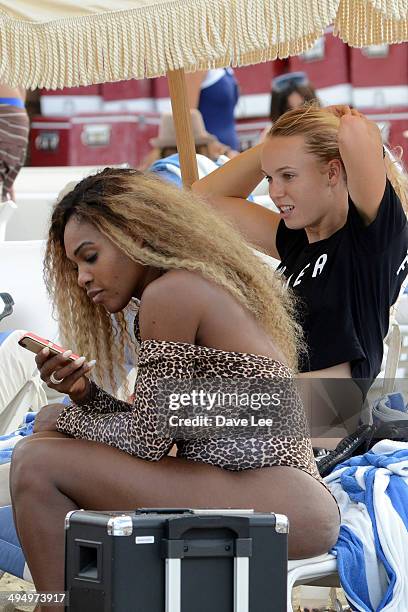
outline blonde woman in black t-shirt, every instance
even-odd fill
[[[302,377],[343,379],[340,395],[334,400],[346,409],[343,417],[353,429],[358,421],[361,404],[370,385],[379,372],[383,353],[383,341],[388,329],[390,307],[395,301],[408,270],[408,233],[405,209],[407,205],[407,177],[402,168],[383,147],[379,127],[357,111],[346,106],[331,107],[324,109],[310,106],[287,112],[278,119],[271,129],[265,142],[247,151],[193,185],[193,190],[202,195],[223,214],[232,219],[245,238],[261,251],[279,260],[279,269],[286,278],[287,284],[298,297],[298,311],[308,350],[301,358],[299,368]],[[268,179],[270,196],[278,209],[278,213],[246,201],[247,196],[264,177]]]

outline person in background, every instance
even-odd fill
[[[29,122],[27,113],[25,109],[25,91],[20,88],[14,88],[4,84],[0,84],[0,218],[7,207],[7,200],[14,199],[13,184],[25,160],[27,149],[29,130]],[[16,340],[18,333],[13,334],[3,333],[0,337],[0,370],[1,374],[0,387],[0,434],[11,431],[19,424],[19,419],[22,414],[21,409],[16,411],[11,404],[12,400],[31,390],[34,397],[44,400],[45,396],[40,387],[41,383],[35,370],[35,364],[32,356],[19,358]],[[3,303],[0,299],[0,311],[3,311]]]
[[[223,68],[186,74],[186,80],[188,100],[191,109],[198,109],[201,113],[207,130],[216,136],[219,141],[234,151],[239,151],[240,147],[235,125],[234,110],[239,97],[238,84],[231,68]]]
[[[158,137],[149,141],[154,148],[152,152],[146,159],[143,165],[144,169],[155,173],[161,177],[181,187],[182,183],[179,156],[177,150],[175,129],[172,114],[162,114]],[[206,131],[201,113],[197,110],[193,109],[191,113],[192,128],[195,145],[197,164],[200,178],[217,168],[228,160],[229,148],[218,141],[216,137]]]
[[[271,123],[265,128],[260,137],[260,141],[264,141],[274,122],[287,111],[297,108],[307,103],[312,103],[316,106],[320,106],[320,104],[316,91],[309,81],[307,74],[303,72],[293,72],[280,75],[272,79],[271,88],[270,117]]]
[[[320,105],[315,89],[309,81],[307,74],[303,72],[293,72],[277,76],[272,80],[270,117],[272,124],[283,114],[289,110],[297,108],[307,102],[314,102],[315,105]]]
[[[20,169],[23,166],[26,156],[29,132],[29,121],[27,113],[25,109],[25,91],[20,88],[15,88],[4,84],[0,84],[0,170],[1,194],[1,202],[10,198],[14,199],[13,185]]]

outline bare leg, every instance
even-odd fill
[[[234,472],[201,463],[166,456],[159,463],[138,459],[107,445],[65,437],[58,434],[34,435],[17,444],[13,457],[11,475],[11,488],[17,529],[37,590],[63,591],[64,582],[64,519],[67,512],[77,508],[105,510],[124,510],[142,506],[227,507],[244,507],[287,514],[291,522],[289,553],[292,558],[301,558],[324,553],[335,543],[338,534],[339,522],[337,507],[329,492],[311,476],[293,468],[279,467]],[[52,608],[46,608],[43,612],[51,612]]]
[[[70,437],[55,431],[49,432],[43,432],[37,433],[29,437],[25,440],[37,439],[41,437],[50,437],[68,438]],[[15,509],[15,505],[13,502],[12,507],[14,519],[14,523],[17,535],[21,543],[21,540],[16,519]],[[10,491],[12,495],[11,487],[12,489],[11,476],[13,469],[13,461],[10,468],[10,478],[9,476],[10,484]],[[12,458],[14,460],[14,453]]]

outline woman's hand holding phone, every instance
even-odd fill
[[[61,393],[69,395],[72,401],[76,403],[83,403],[87,398],[90,392],[90,383],[86,375],[95,366],[96,360],[86,362],[85,357],[81,357],[73,361],[70,358],[72,351],[65,351],[64,353],[56,355],[51,354],[50,350],[47,346],[37,354],[35,360],[40,373],[41,379],[51,388],[55,389]]]

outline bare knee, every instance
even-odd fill
[[[32,493],[36,491],[42,492],[44,486],[46,477],[46,465],[51,463],[47,458],[48,452],[43,440],[38,440],[30,436],[18,442],[13,451],[11,462],[10,475],[10,489],[13,503],[23,494]]]

